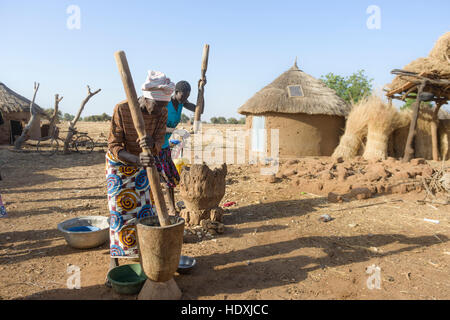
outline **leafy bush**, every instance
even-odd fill
[[[373,79],[369,79],[364,70],[358,70],[358,71],[347,77],[337,75],[330,73],[320,78],[328,87],[336,91],[337,95],[349,103],[353,102],[356,103],[361,100],[365,96],[369,96],[372,90],[372,85]]]
[[[112,117],[105,113],[104,113],[100,115],[95,115],[87,116],[82,119],[82,121],[88,121],[95,122],[106,121],[110,121]]]

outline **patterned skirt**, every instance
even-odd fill
[[[180,178],[179,174],[174,163],[172,159],[170,146],[162,149],[160,153],[158,158],[156,158],[155,164],[159,173],[163,169],[168,181],[164,181],[166,182],[168,187],[175,188],[179,184]]]
[[[121,162],[108,152],[106,155],[106,173],[108,200],[108,205],[110,213],[110,256],[116,258],[138,258],[139,254],[137,243],[136,230],[136,225],[139,219],[148,216],[156,215],[156,211],[150,189],[149,181],[145,169],[135,166],[126,164]]]

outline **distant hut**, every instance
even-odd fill
[[[0,116],[4,122],[0,126],[0,145],[8,144],[12,144],[17,137],[21,135],[23,129],[26,125],[31,117],[30,112],[30,105],[31,101],[9,89],[6,85],[0,82]],[[40,138],[40,129],[38,126],[35,130],[31,129],[32,138]],[[36,122],[39,126],[39,121]]]
[[[329,88],[321,81],[300,70],[295,62],[293,66],[268,85],[258,92],[238,109],[239,113],[246,116],[246,126],[251,132],[246,144],[249,149],[250,153],[266,153],[271,156],[271,129],[279,129],[279,158],[292,158],[304,156],[330,156],[338,144],[345,125],[345,117],[349,114],[351,106],[338,96],[335,91]]]

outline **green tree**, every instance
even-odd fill
[[[217,119],[217,123],[220,124],[227,124],[227,120],[226,118],[221,116],[222,117],[218,117]]]
[[[210,122],[213,124],[217,124],[218,122],[218,121],[217,117],[212,117],[211,119],[210,117]]]
[[[402,110],[411,109],[412,104],[417,100],[414,98],[406,98],[405,100],[405,104],[399,108]],[[423,102],[421,103],[431,108],[434,106],[429,102]],[[415,93],[411,93],[410,96],[416,97],[417,95]]]
[[[237,124],[239,123],[237,119],[232,117],[228,119],[227,122],[229,124]]]
[[[82,121],[100,122],[103,121],[110,121],[112,117],[105,113],[104,113],[100,115],[93,115],[84,117]]]
[[[54,108],[49,108],[44,110],[46,114],[50,117],[52,117],[54,112]],[[57,116],[57,120],[60,121],[63,119],[63,115],[61,111],[62,110],[58,110]]]
[[[68,113],[64,113],[63,120],[66,121],[72,121],[75,117],[75,116]]]
[[[111,116],[105,113],[104,113],[100,116],[102,116],[102,121],[109,121],[113,118]]]
[[[241,117],[238,122],[240,124],[245,124],[246,122],[246,118],[245,117]]]
[[[337,95],[346,101],[350,103],[352,102],[356,103],[361,100],[365,96],[369,96],[372,90],[372,85],[373,79],[369,79],[364,70],[360,70],[347,77],[345,77],[331,73],[326,74],[325,76],[321,76],[320,80],[321,80],[330,88],[336,91]]]

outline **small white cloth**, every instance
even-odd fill
[[[175,89],[175,85],[163,72],[157,71],[149,70],[145,83],[144,83],[141,88],[144,97],[158,101],[170,101],[171,96]]]

